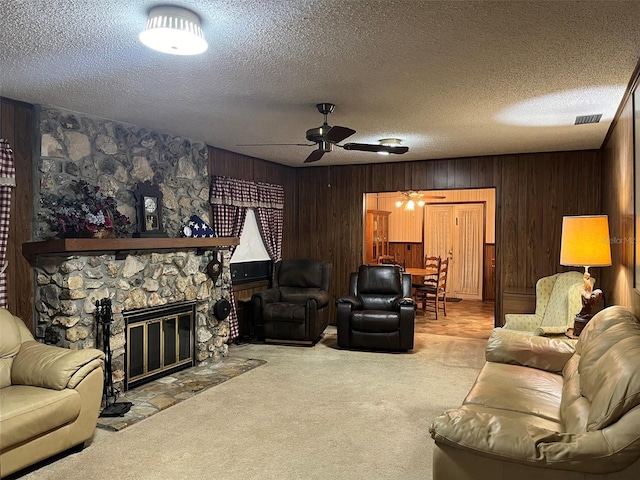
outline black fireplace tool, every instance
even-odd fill
[[[110,346],[111,330],[111,325],[113,321],[112,308],[111,300],[108,298],[96,301],[96,317],[98,325],[102,325],[102,344],[105,355],[105,368],[104,377],[103,400],[105,407],[100,413],[100,417],[115,417],[122,416],[129,411],[132,406],[132,402],[116,402],[120,392],[113,384],[113,377],[112,354]]]

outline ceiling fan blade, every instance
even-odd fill
[[[326,152],[320,149],[319,149],[312,151],[310,155],[305,159],[304,163],[309,163],[319,161],[322,157],[324,154]]]
[[[345,150],[353,150],[371,152],[386,152],[392,154],[405,154],[410,149],[406,146],[399,146],[377,145],[372,144],[352,143],[348,143],[342,146]]]
[[[346,127],[338,126],[334,126],[330,128],[325,137],[326,141],[332,143],[338,143],[357,132],[354,130]]]
[[[257,144],[236,144],[236,146],[241,147],[266,146],[313,146],[316,144],[306,143],[308,144],[296,143],[259,143]]]

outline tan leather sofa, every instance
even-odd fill
[[[102,400],[104,353],[95,349],[73,350],[41,344],[35,340],[22,321],[4,309],[0,309],[0,478],[63,451],[82,444],[93,436]]]
[[[598,313],[584,329],[577,343],[555,338],[527,336],[497,328],[490,337],[486,351],[486,363],[460,408],[447,411],[433,421],[430,431],[436,443],[433,459],[433,480],[506,479],[524,480],[537,479],[553,480],[640,479],[640,322],[630,311],[620,306],[612,306]]]

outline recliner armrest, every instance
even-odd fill
[[[403,306],[410,306],[414,308],[415,309],[417,308],[417,304],[413,299],[408,297],[403,297],[405,298],[399,298],[395,300],[393,305],[394,309],[397,309]]]
[[[321,290],[314,293],[310,293],[308,297],[308,301],[311,300],[315,300],[318,308],[322,308],[328,305],[330,297],[329,292]]]
[[[336,305],[344,304],[348,304],[350,305],[352,310],[356,310],[364,308],[361,299],[351,296],[343,296],[345,297],[341,297],[336,300]]]
[[[92,371],[103,366],[104,353],[99,350],[90,348],[88,349],[72,350],[55,346],[42,344],[36,341],[28,341],[21,344],[20,350],[15,357],[11,369],[11,380],[13,384],[36,386],[58,390],[66,388],[73,388],[87,375]]]

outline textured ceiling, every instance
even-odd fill
[[[336,149],[314,165],[365,163],[545,151],[599,148],[640,56],[640,1],[541,1],[297,0],[193,0],[173,2],[199,13],[209,48],[203,55],[192,57],[169,56],[146,49],[137,39],[149,9],[160,2],[125,0],[2,0],[0,10],[0,95],[17,100],[59,107],[194,138],[220,148],[299,167],[314,147],[294,146],[238,147],[247,143],[305,143],[305,131],[323,122],[314,104],[329,101],[337,105],[328,123],[356,129],[349,142],[375,143],[383,137],[399,137],[411,150],[403,156],[387,156]],[[603,114],[600,124],[573,126],[575,115]]]

